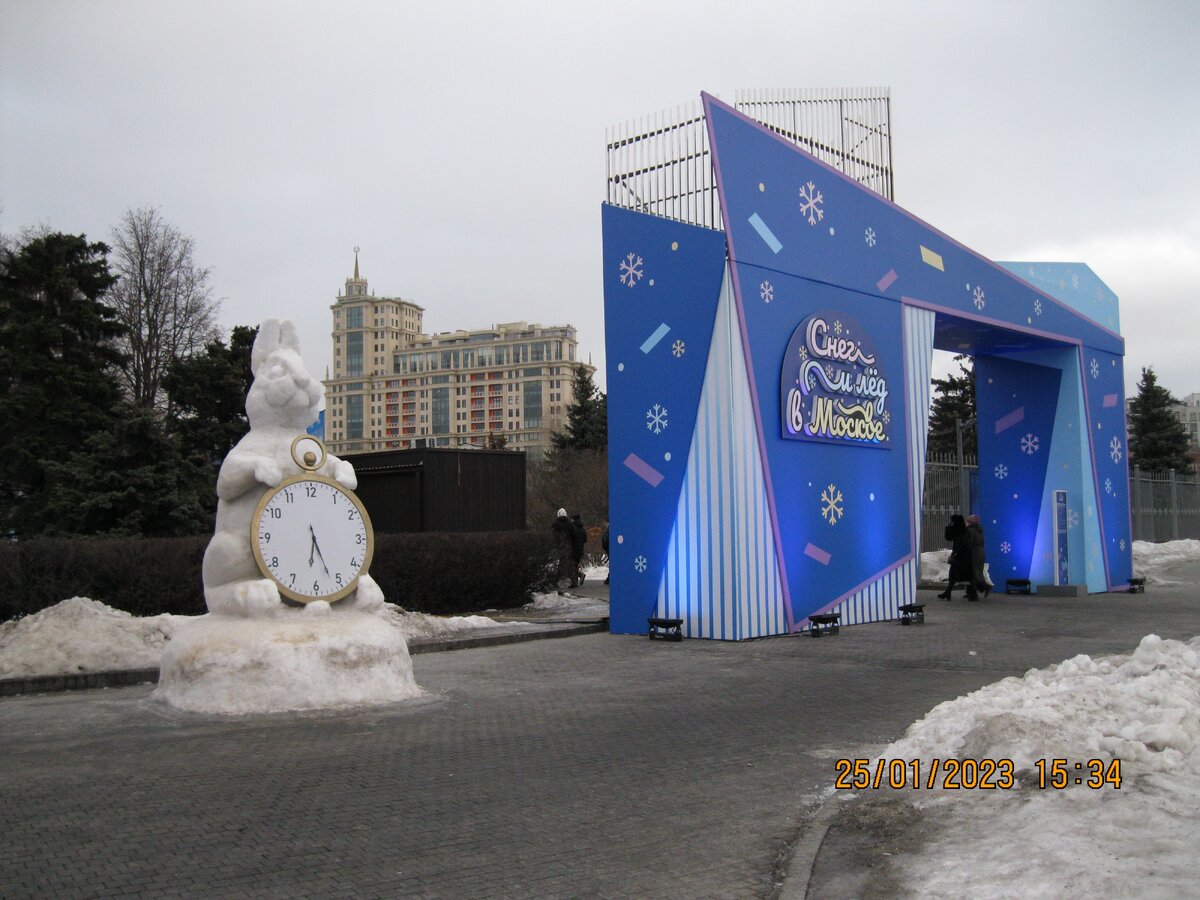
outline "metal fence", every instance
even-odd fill
[[[1143,472],[1136,466],[1131,473],[1130,490],[1133,539],[1155,542],[1184,539],[1200,539],[1200,477],[1193,475],[1178,475],[1172,470],[1161,472]],[[944,528],[951,514],[964,512],[962,499],[964,473],[972,506],[978,495],[978,467],[973,459],[966,460],[962,470],[954,459],[932,458],[927,461],[924,490],[921,536],[921,553],[945,548]]]
[[[1162,472],[1144,472],[1135,466],[1131,475],[1130,491],[1133,539],[1148,541],[1162,541],[1184,539],[1200,539],[1200,479],[1190,475],[1177,475],[1173,469]]]
[[[703,110],[698,101],[610,127],[606,136],[606,199],[609,204],[714,229],[722,227]],[[734,107],[884,197],[893,199],[892,151],[890,121],[890,94],[886,88],[736,91]]]

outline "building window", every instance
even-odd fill
[[[351,439],[361,439],[363,435],[363,395],[352,395],[346,398],[347,405],[346,438]]]
[[[363,375],[363,344],[361,331],[347,334],[346,375]]]

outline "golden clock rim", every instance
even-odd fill
[[[303,604],[319,601],[333,603],[345,598],[356,589],[361,576],[367,573],[373,558],[375,539],[373,528],[368,512],[356,493],[330,477],[307,471],[286,478],[276,485],[265,490],[256,505],[250,524],[250,542],[255,562],[261,574],[275,584],[281,596]],[[300,594],[283,585],[267,566],[262,555],[258,539],[258,528],[262,514],[272,498],[287,487],[302,482],[321,482],[339,491],[358,509],[366,530],[366,545],[363,562],[354,578],[344,587],[334,593],[316,596]]]

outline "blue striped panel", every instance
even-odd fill
[[[911,500],[913,559],[875,580],[848,598],[835,609],[842,613],[842,624],[857,624],[898,618],[898,607],[915,599],[919,568],[920,525],[930,394],[930,378],[936,313],[907,305],[904,309],[905,379],[905,408],[909,470],[908,488]]]
[[[720,639],[741,639],[785,632],[783,597],[765,493],[765,486],[757,444],[744,357],[727,273],[718,309],[697,420],[658,596],[659,614],[682,618],[687,636]]]

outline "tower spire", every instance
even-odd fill
[[[355,257],[354,272],[353,278],[356,281],[360,280],[358,255],[360,251],[360,247],[355,245],[354,250]]]

